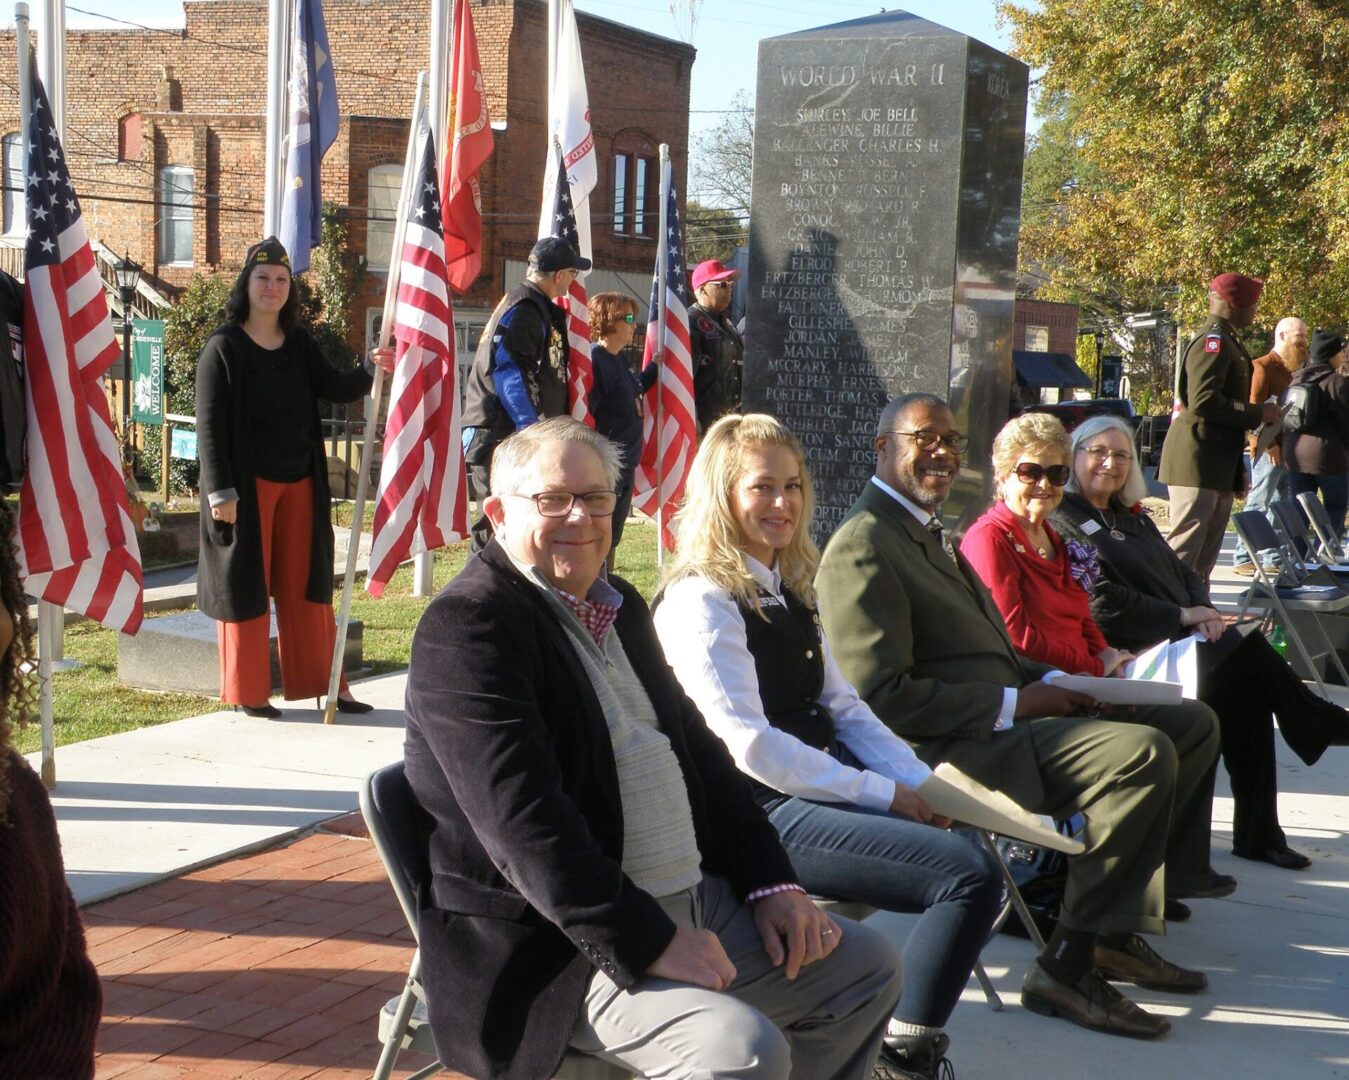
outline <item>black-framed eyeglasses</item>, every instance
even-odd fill
[[[1046,479],[1053,487],[1063,487],[1069,480],[1071,472],[1067,465],[1058,465],[1044,466],[1038,463],[1024,462],[1018,464],[1015,469],[1015,474],[1019,480],[1028,485],[1035,485]]]
[[[602,490],[579,493],[560,491],[549,491],[532,494],[512,493],[515,497],[529,499],[534,502],[540,515],[549,518],[569,517],[578,499],[591,517],[610,517],[616,508],[617,492],[610,490]]]
[[[628,324],[631,325],[635,323],[635,314],[630,312],[623,316],[623,321]]]
[[[886,433],[906,436],[912,438],[920,450],[928,451],[933,449],[940,443],[953,453],[962,454],[969,448],[969,437],[957,432],[950,432],[944,435],[934,431],[924,429],[917,431],[907,431],[893,430]]]

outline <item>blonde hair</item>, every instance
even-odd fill
[[[686,576],[701,576],[727,591],[735,598],[759,611],[758,588],[745,562],[744,539],[732,506],[733,490],[743,475],[746,452],[780,446],[790,451],[798,463],[802,488],[802,514],[789,545],[778,554],[778,570],[784,583],[807,605],[814,607],[816,599],[812,581],[821,557],[808,532],[816,508],[813,487],[800,444],[790,430],[776,418],[763,414],[728,415],[715,422],[707,431],[693,461],[674,528],[677,538],[676,550],[664,574],[663,587]]]
[[[1005,479],[1012,473],[1021,457],[1026,454],[1038,455],[1055,450],[1061,455],[1064,464],[1069,464],[1071,459],[1069,437],[1061,422],[1051,414],[1032,412],[1012,419],[1005,424],[995,437],[992,449],[992,462],[995,485]]]

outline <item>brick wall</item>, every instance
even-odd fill
[[[92,236],[144,264],[148,280],[172,294],[196,273],[232,272],[262,229],[266,39],[266,0],[187,0],[185,29],[168,31],[70,31],[67,35],[66,151]],[[429,0],[325,0],[325,13],[343,121],[337,142],[324,160],[324,196],[345,208],[354,251],[365,256],[368,169],[403,161],[417,72],[427,65]],[[510,283],[501,280],[504,259],[524,257],[536,234],[546,150],[546,7],[541,0],[474,0],[473,11],[492,119],[507,122],[483,175],[485,231],[484,274],[461,305],[488,308]],[[685,189],[691,47],[593,16],[578,16],[601,178],[590,199],[597,264],[616,270],[649,272],[654,259],[654,241],[613,235],[611,227],[612,147],[615,135],[633,130],[670,145],[680,191]],[[156,241],[155,177],[165,165],[190,165],[194,169],[193,258],[191,267],[160,264]],[[382,304],[384,274],[367,273],[352,312],[353,346],[363,329],[365,308]],[[0,135],[18,130],[17,96],[0,99]],[[13,32],[0,34],[0,53],[13,56]]]
[[[1014,307],[1014,329],[1013,350],[1025,350],[1026,326],[1046,326],[1049,331],[1049,345],[1047,351],[1075,356],[1079,311],[1078,305],[1017,297]]]

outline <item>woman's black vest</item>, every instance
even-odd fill
[[[818,702],[823,690],[824,672],[821,632],[817,613],[803,603],[784,584],[781,599],[767,590],[760,590],[761,613],[745,601],[737,601],[745,623],[748,649],[754,661],[761,700],[769,724],[832,756],[838,748],[833,720],[827,709]],[[766,798],[780,798],[782,794],[756,782],[756,795],[762,803]]]

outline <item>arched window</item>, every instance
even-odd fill
[[[612,175],[612,229],[617,234],[654,238],[659,226],[659,166],[657,145],[651,138],[638,131],[628,131],[619,134],[613,142]]]
[[[370,269],[378,271],[387,271],[395,232],[395,219],[402,181],[402,166],[394,164],[376,166],[368,171],[368,183],[366,249],[367,264]]]
[[[3,135],[2,145],[3,161],[3,231],[5,235],[15,235],[25,231],[24,210],[25,179],[22,167],[22,140],[19,132]]]
[[[158,260],[161,265],[191,266],[193,262],[194,171],[190,166],[172,165],[160,169],[158,187]]]

